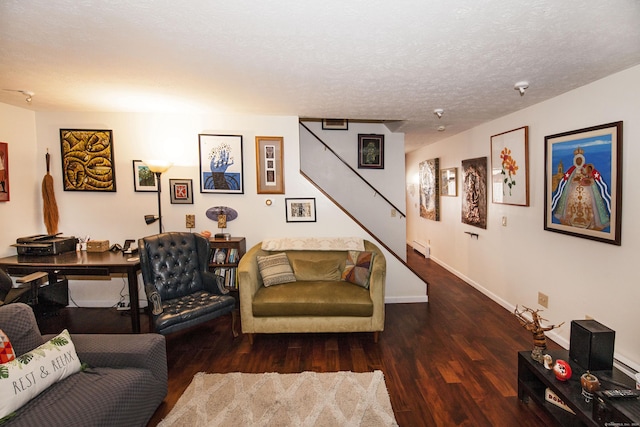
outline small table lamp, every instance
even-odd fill
[[[220,232],[215,234],[213,238],[221,239],[219,238],[230,239],[230,233],[224,233],[223,230],[227,228],[227,223],[235,219],[238,215],[237,211],[232,208],[224,206],[216,206],[218,207],[213,207],[207,210],[206,215],[209,219],[216,221]]]

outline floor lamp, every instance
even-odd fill
[[[152,215],[145,215],[145,223],[150,224],[157,220],[159,223],[159,235],[163,230],[162,225],[161,202],[161,174],[167,171],[172,165],[172,163],[166,161],[158,160],[143,161],[147,166],[151,172],[155,174],[157,185],[158,209],[158,216],[156,217]]]

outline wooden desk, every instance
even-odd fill
[[[10,274],[28,274],[37,271],[48,272],[50,283],[56,283],[58,274],[68,276],[109,276],[113,273],[126,273],[129,289],[132,327],[133,333],[140,333],[140,326],[138,284],[137,274],[141,268],[138,256],[133,254],[135,260],[128,261],[133,255],[124,255],[120,252],[112,252],[108,251],[102,252],[71,251],[52,256],[34,256],[16,255],[0,259],[0,267]]]

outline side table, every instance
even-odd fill
[[[582,394],[582,388],[580,382],[580,376],[587,371],[569,359],[569,352],[565,350],[548,350],[547,354],[551,355],[554,361],[561,359],[567,361],[571,367],[572,375],[570,379],[566,381],[557,380],[552,370],[548,370],[541,364],[531,358],[531,351],[522,351],[518,353],[518,398],[525,403],[529,397],[539,405],[562,426],[602,426],[604,421],[594,419],[594,404],[596,397],[587,404]],[[599,379],[602,389],[630,389],[635,388],[635,380],[614,367],[611,371],[595,371],[591,372]],[[575,415],[545,400],[545,391],[547,387],[551,390],[569,407],[574,411]]]

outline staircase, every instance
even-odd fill
[[[400,178],[400,182],[384,182],[385,171],[356,170],[353,165],[357,165],[357,156],[356,149],[357,133],[336,131],[322,132],[318,123],[300,121],[300,173],[304,176],[320,191],[377,241],[383,247],[402,265],[403,273],[412,276],[410,280],[420,284],[426,290],[425,282],[406,264],[406,215],[404,211],[405,201],[404,192],[397,194],[397,187],[404,188],[404,172]],[[374,184],[364,176],[367,172],[379,180]],[[384,194],[385,189],[396,194]],[[402,157],[405,152],[402,146]]]

